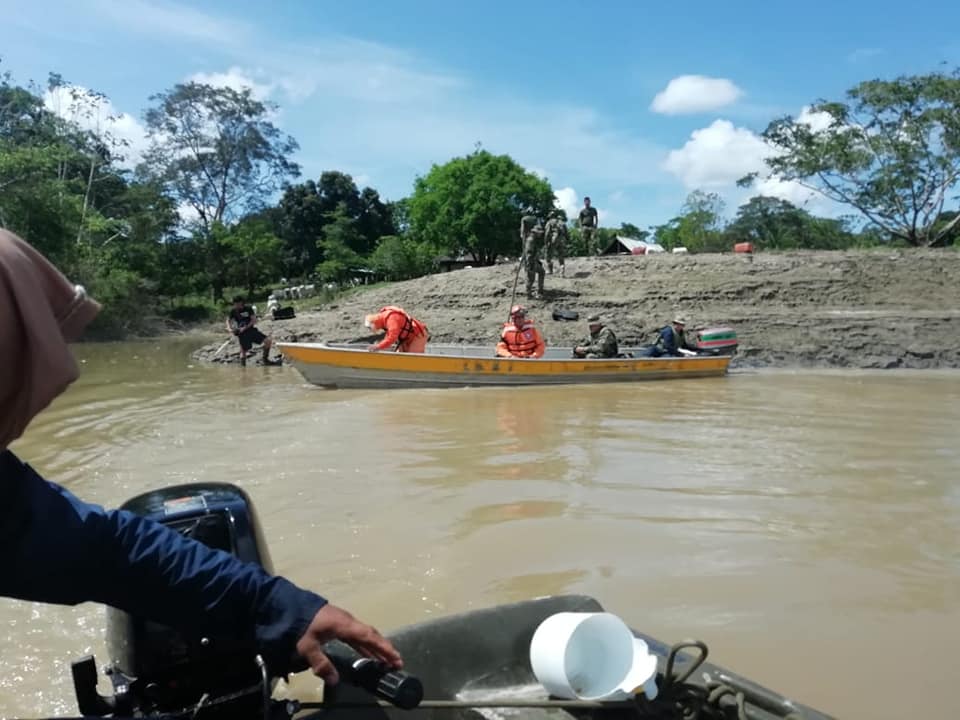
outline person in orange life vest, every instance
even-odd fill
[[[400,352],[413,353],[424,353],[429,335],[427,328],[422,322],[414,318],[401,308],[396,306],[387,306],[380,309],[378,313],[365,316],[364,325],[368,328],[378,332],[382,330],[386,331],[383,339],[378,343],[373,344],[368,347],[369,351],[385,350],[393,346],[393,350]]]
[[[510,322],[504,324],[500,341],[496,347],[496,356],[503,357],[538,358],[543,356],[546,348],[543,338],[531,320],[527,318],[526,308],[520,305],[514,305],[510,313]]]

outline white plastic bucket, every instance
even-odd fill
[[[636,694],[642,689],[650,700],[657,696],[656,680],[657,660],[643,640],[634,637],[628,626],[618,617],[609,613],[583,613],[561,612],[553,615],[542,622],[535,632],[530,645],[530,662],[536,678],[552,696],[559,698],[589,700],[623,700]]]

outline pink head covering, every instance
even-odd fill
[[[4,449],[21,435],[34,417],[47,406],[77,378],[78,368],[68,346],[69,342],[77,340],[100,310],[100,305],[88,297],[82,287],[73,285],[44,257],[26,242],[8,231],[0,230],[0,347],[3,351],[0,374],[0,450]]]

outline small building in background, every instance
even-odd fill
[[[654,253],[662,253],[666,250],[657,243],[620,236],[616,236],[601,253],[601,255],[642,255]]]

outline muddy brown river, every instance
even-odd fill
[[[448,613],[554,593],[588,593],[634,626],[669,642],[695,636],[709,644],[712,660],[839,718],[954,718],[960,713],[960,372],[735,372],[724,378],[599,387],[401,391],[326,391],[307,386],[293,368],[208,367],[191,364],[189,353],[198,340],[81,346],[83,377],[34,423],[14,449],[50,479],[61,482],[83,498],[111,506],[156,486],[200,480],[234,482],[249,492],[256,503],[277,571],[313,588],[383,629]],[[76,713],[68,661],[92,651],[104,663],[102,606],[63,608],[0,599],[0,717],[32,717]]]

